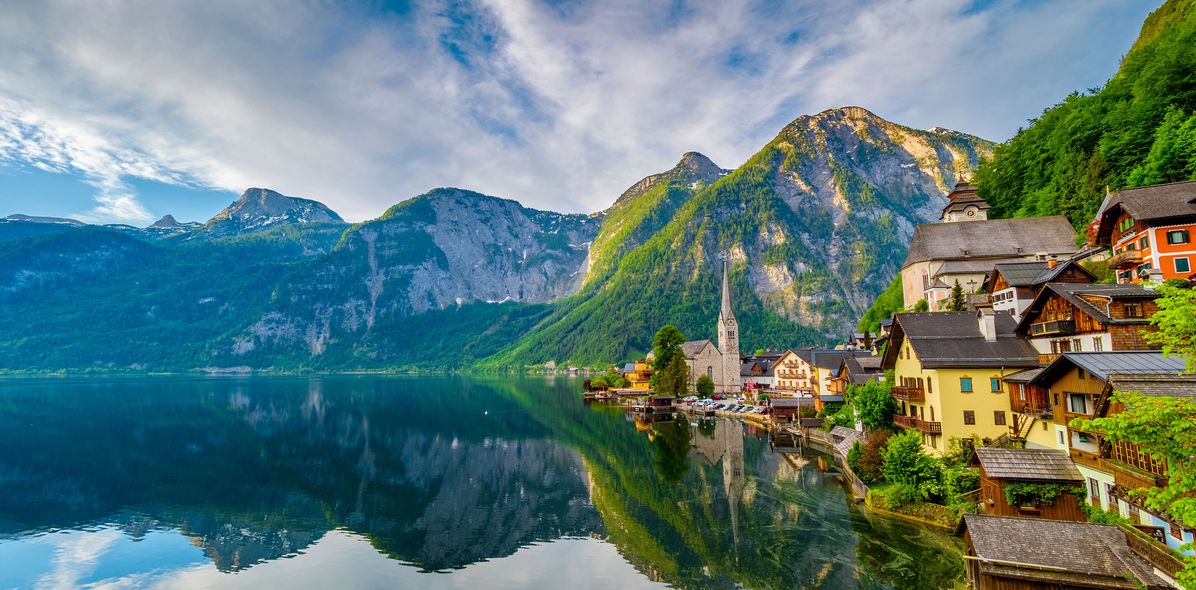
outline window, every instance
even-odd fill
[[[999,378],[990,378],[990,383],[991,391],[995,393],[1001,392],[1001,382]]]
[[[1189,273],[1191,269],[1188,257],[1179,257],[1174,259],[1175,272],[1180,273]]]
[[[1001,410],[994,411],[994,424],[998,426],[1006,425],[1006,412]]]
[[[1078,378],[1082,380],[1086,379],[1087,374],[1085,370],[1081,367],[1077,367],[1077,374]]]
[[[1063,430],[1057,430],[1058,438],[1058,444],[1061,446],[1065,446],[1065,438]],[[1046,424],[1044,421],[1044,427]]]
[[[1106,497],[1108,498],[1109,510],[1120,513],[1117,497],[1115,495],[1115,486],[1112,484],[1106,484]]]
[[[962,392],[966,393],[970,393],[973,391],[972,386],[972,379],[969,377],[960,377],[960,387]]]
[[[970,410],[963,410],[964,424],[967,425],[975,425],[975,415],[974,411]]]
[[[929,393],[933,393],[932,381],[929,377],[926,380],[926,392]]]
[[[1082,351],[1082,340],[1079,338],[1072,338],[1071,341],[1071,350],[1076,352]]]
[[[1103,340],[1098,336],[1092,338],[1093,344],[1093,350],[1099,352],[1103,351]]]
[[[1173,245],[1182,244],[1186,244],[1190,242],[1190,234],[1189,230],[1170,230],[1166,235],[1167,243]]]
[[[712,366],[708,366],[706,369],[706,374],[707,376],[712,378],[712,374],[713,368]]]
[[[1087,402],[1088,396],[1081,394],[1068,394],[1068,411],[1079,414],[1087,414]]]
[[[1093,478],[1088,478],[1089,486],[1089,493],[1091,498],[1099,502],[1100,498],[1100,493],[1099,482]]]
[[[1124,307],[1125,313],[1125,317],[1130,318],[1142,318],[1142,313],[1141,304],[1137,303],[1126,303]]]
[[[1140,238],[1138,245],[1139,249],[1145,250],[1149,248],[1149,238],[1145,235]]]
[[[1169,521],[1169,529],[1170,535],[1174,538],[1178,540],[1183,540],[1183,535],[1181,526],[1175,521]]]

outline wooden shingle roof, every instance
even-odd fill
[[[1113,526],[1032,518],[1018,518],[970,514],[964,516],[964,524],[983,572],[998,575],[1037,579],[1065,585],[1080,582],[1084,587],[1125,588],[1170,588],[1167,584],[1153,573],[1153,566],[1129,549],[1124,532]]]
[[[1024,218],[921,224],[916,227],[903,268],[914,263],[929,260],[956,260],[994,258],[1007,258],[1011,261],[1038,253],[1069,255],[1076,251],[1074,230],[1069,221],[1062,216]]]
[[[977,460],[990,478],[1001,479],[1073,482],[1083,482],[1084,478],[1066,451],[1051,449],[1030,449],[981,447],[975,450]]]

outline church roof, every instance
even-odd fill
[[[713,342],[707,338],[702,340],[695,340],[682,343],[681,347],[683,354],[686,358],[692,358],[704,350],[707,345],[713,346]]]
[[[949,212],[961,211],[970,206],[983,210],[992,208],[984,199],[979,196],[975,187],[964,181],[960,181],[955,186],[953,190],[948,196],[949,202],[944,208],[942,212],[943,216]]]
[[[1040,253],[1069,255],[1076,251],[1075,231],[1065,217],[1061,216],[921,224],[916,227],[903,268],[914,263],[931,260],[961,260],[991,258],[1004,258],[1015,259]]]
[[[728,270],[728,264],[726,259],[723,260],[723,271],[721,291],[721,297],[720,320],[731,319],[735,317],[733,312]]]

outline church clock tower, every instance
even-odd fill
[[[738,394],[741,390],[739,340],[739,328],[732,307],[732,300],[729,282],[728,263],[724,259],[723,268],[721,302],[721,307],[718,319],[717,333],[718,347],[722,357],[722,369],[723,383],[716,383],[716,389],[723,393]]]

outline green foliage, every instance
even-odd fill
[[[821,415],[823,422],[822,428],[828,432],[837,426],[852,428],[855,424],[855,416],[854,411],[848,404],[834,403],[825,403]]]
[[[973,180],[993,208],[990,212],[994,217],[1064,214],[1079,229],[1091,220],[1107,189],[1194,178],[1193,138],[1196,125],[1192,116],[1196,106],[1196,19],[1186,17],[1192,10],[1192,0],[1169,0],[1148,22],[1138,43],[1122,62],[1118,73],[1101,88],[1068,96],[1062,103],[1046,110],[1005,144],[997,147],[991,160],[981,164]]]
[[[658,373],[659,379],[654,389],[657,394],[672,395],[678,397],[683,397],[689,394],[690,375],[688,366],[683,355],[679,354],[673,354],[667,367]]]
[[[912,309],[913,312],[925,312],[929,311],[929,304],[927,300],[923,298],[918,300],[914,305]]]
[[[1133,524],[1130,520],[1124,517],[1118,512],[1106,510],[1081,501],[1080,503],[1081,509],[1087,520],[1096,524],[1111,525],[1129,525]],[[1080,495],[1082,498],[1085,491],[1081,486]]]
[[[844,397],[846,406],[850,407],[854,413],[853,424],[855,419],[859,419],[868,429],[887,428],[892,426],[892,419],[898,408],[896,400],[892,397],[890,387],[884,384],[875,382],[870,382],[860,385],[848,385]]]
[[[1181,286],[1173,282],[1166,282],[1157,286],[1157,290],[1163,296],[1156,300],[1159,310],[1150,319],[1150,323],[1159,329],[1155,332],[1143,332],[1143,337],[1150,343],[1158,346],[1167,354],[1183,358],[1188,372],[1196,372],[1196,290]]]
[[[884,477],[882,469],[883,463],[881,453],[886,446],[890,435],[889,431],[879,430],[868,433],[867,437],[863,442],[857,441],[851,450],[856,453],[854,460],[850,454],[847,459],[850,467],[865,484],[871,484],[875,482],[883,481]]]
[[[921,434],[911,429],[888,438],[888,443],[881,453],[883,463],[882,472],[886,481],[894,484],[908,486],[918,491],[924,500],[936,488],[940,479],[940,467],[937,461],[923,451]]]
[[[652,342],[654,357],[653,367],[655,371],[662,372],[669,366],[675,356],[682,355],[681,346],[686,340],[684,335],[672,324],[664,326],[657,331]]]
[[[950,296],[944,308],[945,311],[962,311],[966,309],[966,302],[961,285],[957,279],[956,279],[950,293]]]
[[[1070,494],[1076,498],[1084,498],[1086,493],[1084,486],[1081,486],[1053,483],[1009,482],[1004,485],[1004,493],[1006,501],[1010,506],[1049,506],[1054,504],[1056,500],[1066,494]]]
[[[714,384],[710,376],[702,373],[696,381],[696,394],[702,398],[710,398],[714,393]]]
[[[898,273],[886,289],[877,297],[872,305],[861,319],[858,325],[858,330],[875,333],[879,331],[880,322],[888,319],[905,308],[901,275]]]
[[[600,376],[592,379],[589,381],[591,389],[599,390],[608,388],[610,385],[604,377]]]
[[[1099,284],[1112,284],[1116,283],[1116,272],[1108,267],[1106,261],[1083,260],[1079,264],[1095,277],[1095,282]]]

